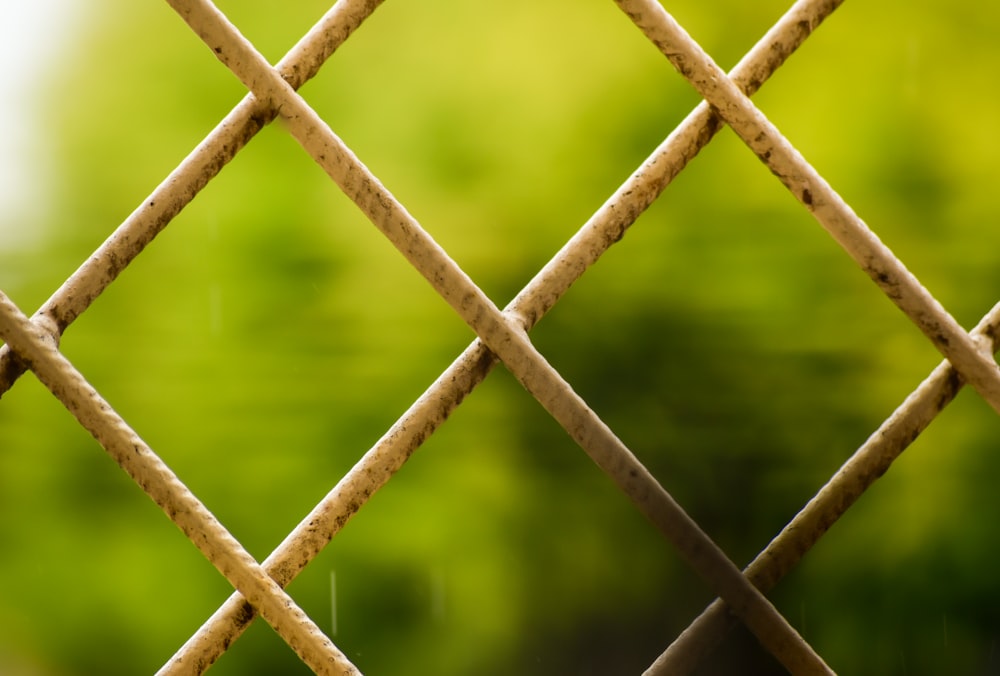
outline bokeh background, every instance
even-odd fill
[[[67,332],[62,348],[81,371],[258,559],[262,560],[474,337],[276,122],[261,133]],[[933,349],[730,131],[725,129],[531,334],[538,347],[739,565],[749,561],[941,359]],[[499,367],[290,587],[292,595],[366,674],[629,674],[641,672],[713,597],[666,543],[507,372]],[[694,93],[610,0],[510,0],[505,3],[389,0],[302,90],[317,110],[499,306],[510,299],[699,101]],[[846,2],[754,99],[964,326],[971,327],[1000,297],[1000,131],[1000,8],[992,2]],[[6,25],[24,49],[4,62],[5,78],[22,83],[4,98],[4,209],[0,216],[0,285],[27,313],[36,309],[242,97],[242,87],[163,2],[51,2],[46,20]],[[0,668],[4,674],[136,674],[156,670],[229,594],[229,586],[30,373],[0,401]],[[996,573],[1000,423],[978,396],[965,391],[772,594],[776,604],[836,670],[849,674],[1000,673],[1000,577]],[[788,7],[784,1],[679,0],[666,5],[723,67],[731,67]],[[322,0],[275,3],[226,0],[218,5],[275,62],[328,7]],[[259,620],[212,668],[218,674],[307,673],[291,651]],[[735,630],[700,674],[782,673],[745,632]]]

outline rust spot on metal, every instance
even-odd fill
[[[254,619],[256,612],[251,604],[247,601],[243,601],[235,615],[234,620],[238,626],[246,626]],[[227,636],[226,641],[228,645],[229,640]]]
[[[947,379],[941,388],[940,393],[934,404],[937,412],[943,410],[955,397],[963,385],[963,381],[959,373],[954,368],[950,368]]]

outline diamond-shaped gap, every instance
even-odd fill
[[[92,339],[105,349],[96,356],[80,355],[77,362],[113,370],[95,382],[189,485],[255,555],[262,559],[323,495],[472,337],[451,311],[399,257],[279,127],[266,129],[143,255],[142,261],[102,297],[74,331],[78,351]],[[108,336],[104,329],[132,307],[129,325],[118,335]],[[107,348],[116,350],[116,362],[108,364]],[[187,280],[181,285],[163,285],[163,279]]]
[[[664,119],[670,126],[697,102],[696,97],[661,67],[660,58],[648,51],[620,13],[608,3],[534,3],[522,1],[493,6],[434,2],[417,6],[387,4],[379,9],[303,92],[306,99],[496,303],[502,306],[647,155],[659,140]]]
[[[683,566],[665,541],[507,373],[498,368],[289,588],[315,618],[329,618],[331,573],[336,576],[340,644],[363,670],[392,672],[405,668],[422,644],[436,647],[421,660],[421,668],[446,673],[573,673],[607,663],[615,656],[638,669],[655,655],[669,631],[664,629],[663,609],[680,600],[656,584],[666,570]],[[599,628],[612,630],[602,638],[594,636],[586,656],[575,649],[580,636]],[[691,584],[690,612],[703,606],[710,594],[702,587]],[[551,428],[553,443],[529,448],[536,427]],[[548,462],[530,458],[533,454],[548,457]]]
[[[267,7],[259,3],[250,3],[237,0],[219,0],[215,5],[238,29],[272,65],[277,63],[330,8],[335,3],[330,0],[301,0],[292,5],[277,7]],[[217,63],[214,68],[232,77],[224,68],[219,68]],[[204,46],[200,44],[201,54],[207,57]],[[174,14],[173,19],[183,25],[182,21]],[[188,31],[192,38],[197,39],[189,29]]]
[[[864,317],[884,317],[884,298],[867,280],[844,262],[841,251],[730,134],[723,133],[676,181],[612,251],[584,277],[536,331],[534,341],[683,504],[709,518],[702,525],[721,538],[737,562],[746,563],[879,421],[879,415],[838,396],[850,384],[864,393],[872,371],[863,362],[868,336],[836,336],[833,331],[867,307]],[[837,292],[844,301],[840,308],[814,302],[814,297]],[[753,498],[757,490],[785,496],[773,503]],[[810,412],[808,420],[787,416],[799,406]],[[739,508],[745,501],[757,505],[752,511]],[[717,198],[724,185],[728,199]],[[900,316],[904,329],[913,328]]]

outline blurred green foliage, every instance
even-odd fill
[[[257,558],[262,560],[474,336],[275,122],[263,131],[69,330],[62,348],[84,374]],[[541,350],[739,565],[749,561],[940,359],[931,347],[736,138],[726,129],[531,335]],[[498,368],[289,589],[321,627],[331,632],[336,581],[336,642],[366,674],[638,674],[712,598],[701,582],[508,373]],[[500,3],[385,2],[302,93],[498,305],[504,305],[698,102],[693,92],[609,0],[516,0]],[[991,3],[845,3],[757,96],[759,105],[963,324],[970,327],[1000,296],[1000,211],[994,198],[1000,148],[999,9]],[[229,594],[228,585],[29,373],[0,404],[0,573],[0,672],[27,674],[129,674],[155,671]],[[999,425],[985,403],[965,392],[775,591],[775,602],[836,670],[850,674],[997,673],[1000,585],[995,572]],[[242,87],[162,2],[91,2],[35,106],[49,133],[37,146],[53,167],[40,202],[19,225],[35,235],[0,251],[0,287],[33,312],[239,99]],[[684,1],[667,6],[723,67],[730,67],[786,8],[783,2]],[[294,3],[223,2],[219,5],[273,62],[327,9],[319,0]],[[256,622],[212,670],[223,675],[306,672],[265,623]],[[736,631],[700,673],[781,673],[743,632]]]

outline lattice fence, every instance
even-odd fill
[[[704,100],[505,307],[498,308],[297,92],[380,4],[380,0],[341,0],[273,68],[209,0],[167,0],[172,8],[251,92],[30,318],[6,296],[0,294],[0,392],[5,393],[30,369],[237,590],[160,671],[164,674],[201,673],[217,660],[259,614],[316,673],[359,673],[348,658],[284,589],[487,376],[494,365],[502,364],[626,495],[718,597],[649,667],[649,674],[688,674],[734,623],[742,622],[771,654],[793,673],[831,673],[831,669],[766,596],[968,382],[993,409],[1000,411],[1000,369],[992,357],[1000,324],[1000,304],[967,333],[749,98],[841,3],[837,0],[800,0],[727,75],[656,0],[616,0],[617,4]],[[278,116],[298,143],[478,336],[266,559],[258,563],[117,412],[59,349],[63,333],[254,136]],[[745,570],[739,569],[536,348],[527,334],[567,291],[625,232],[723,126],[727,124],[945,358]]]

